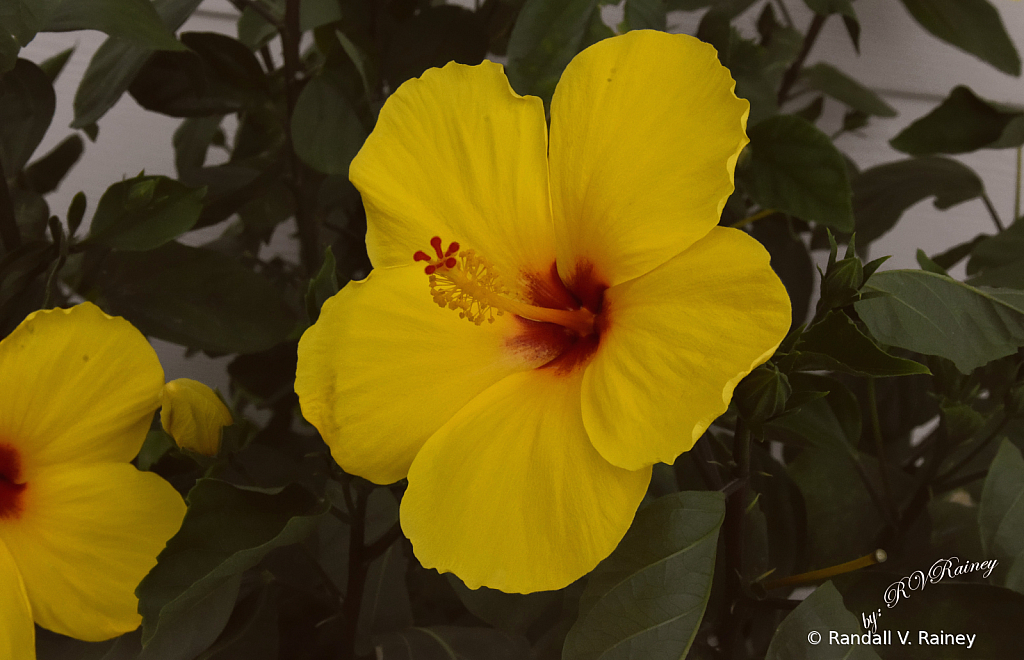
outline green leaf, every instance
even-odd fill
[[[987,62],[1002,72],[1018,77],[1021,72],[1021,61],[997,11],[987,0],[900,0],[919,24],[935,36]]]
[[[592,572],[580,601],[580,615],[568,634],[563,652],[564,660],[611,660],[615,659],[676,660],[685,656],[697,633],[711,590],[719,529],[724,518],[724,496],[718,492],[682,492],[660,498],[639,511],[630,529],[616,550]]]
[[[350,162],[362,145],[368,133],[346,91],[347,87],[342,68],[326,67],[305,85],[297,101],[291,121],[291,131],[295,152],[307,165],[326,174],[347,174]]]
[[[642,29],[651,29],[663,31],[666,29],[666,17],[667,9],[666,0],[625,0],[624,8],[623,31]]]
[[[943,268],[932,260],[922,249],[918,248],[916,251],[916,259],[921,269],[930,272],[945,276],[949,276],[949,273]]]
[[[224,35],[213,33],[184,33],[181,40],[192,52],[173,53],[161,52],[153,54],[136,76],[129,87],[129,91],[138,103],[146,109],[176,117],[195,117],[229,114],[260,103],[265,100],[266,84],[262,69],[251,51],[240,42]]]
[[[481,620],[503,631],[514,634],[526,634],[530,627],[543,615],[562,600],[562,593],[557,591],[548,591],[525,594],[507,593],[485,587],[473,590],[468,587],[452,573],[445,576],[460,600],[469,612]]]
[[[183,121],[176,130],[173,136],[173,143],[175,154],[175,167],[180,176],[184,173],[204,166],[209,148],[219,136],[223,136],[221,125],[224,117],[216,116],[188,118]]]
[[[152,3],[147,0],[63,0],[50,16],[43,30],[55,32],[82,30],[98,30],[111,36],[123,38],[145,48],[171,50],[183,50],[184,46],[175,39],[173,32],[167,28]]]
[[[931,112],[917,120],[890,141],[893,148],[912,155],[955,154],[971,152],[991,145],[1000,139],[1008,126],[1014,120],[1024,117],[1024,113],[1004,111],[981,99],[965,86],[958,86],[952,90],[949,96]]]
[[[316,276],[310,280],[306,294],[306,303],[307,313],[311,324],[316,322],[321,308],[326,300],[336,294],[341,289],[337,275],[337,264],[330,246],[325,251],[324,259],[320,269]]]
[[[89,241],[119,250],[142,251],[154,249],[174,239],[193,228],[199,218],[206,188],[193,189],[166,177],[158,176],[140,176],[116,183],[109,187],[99,201],[90,229]],[[137,195],[144,191],[149,191],[144,200],[138,199]]]
[[[1019,449],[1008,440],[1004,439],[989,469],[984,485],[978,511],[978,519],[984,556],[1011,563],[1016,558],[1024,555],[1024,460]]]
[[[25,180],[29,188],[42,196],[55,190],[71,168],[77,163],[84,150],[84,143],[80,135],[74,134],[65,139],[44,156],[27,166],[24,173]]]
[[[1024,344],[1024,290],[976,288],[947,277],[923,271],[902,270],[877,273],[865,286],[864,291],[886,294],[859,301],[855,305],[857,313],[877,340],[884,344],[951,360],[965,374],[993,360],[1013,353]]]
[[[0,28],[0,76],[13,69],[16,64],[20,50],[20,46],[13,36],[8,33],[5,29]]]
[[[803,241],[791,229],[787,220],[781,217],[762,218],[753,224],[751,233],[771,254],[771,266],[785,286],[792,304],[792,327],[796,327],[804,323],[807,316],[813,291],[814,273],[814,266],[807,248]]]
[[[737,174],[749,195],[763,207],[780,210],[796,217],[847,232],[854,229],[850,186],[843,157],[836,149],[828,137],[807,121],[795,116],[780,115],[766,120],[750,129],[749,157]]]
[[[834,631],[839,634],[850,635],[863,633],[857,618],[845,606],[842,597],[830,581],[819,587],[789,614],[778,627],[767,652],[766,660],[879,660],[879,656],[869,647],[855,645],[840,645],[830,643],[829,632]],[[814,631],[820,635],[818,643],[809,643],[809,636]]]
[[[111,312],[127,318],[144,333],[175,343],[216,353],[253,353],[265,350],[285,339],[296,325],[296,317],[283,301],[280,292],[264,277],[215,252],[171,242],[149,252],[122,252],[111,254],[104,262],[96,285]]]
[[[372,653],[373,647],[372,641],[381,635],[406,629],[413,625],[413,617],[408,589],[406,585],[406,575],[409,562],[404,553],[401,543],[395,542],[382,555],[374,560],[367,569],[366,578],[357,628],[357,652]]]
[[[71,126],[75,128],[84,128],[94,124],[119,100],[152,54],[151,49],[122,38],[110,37],[102,44],[91,59],[74,98],[74,119]],[[176,31],[200,4],[203,0],[154,0],[153,6],[168,30]]]
[[[31,157],[44,136],[52,120],[56,102],[54,91],[45,73],[37,65],[19,58],[15,67],[0,78],[0,162],[7,177],[15,177]]]
[[[75,46],[72,46],[48,58],[39,65],[50,81],[52,85],[57,79],[75,50]]]
[[[847,608],[856,613],[870,613],[880,609],[884,612],[878,620],[878,630],[892,630],[892,645],[873,647],[887,660],[959,660],[967,658],[1003,659],[1014,658],[1020,655],[1020,633],[1017,626],[1006,623],[1024,621],[1024,596],[1011,590],[982,583],[964,583],[960,581],[972,577],[981,578],[985,570],[958,577],[946,576],[938,582],[928,583],[921,589],[904,591],[905,595],[888,607],[884,596],[890,587],[917,569],[927,574],[937,559],[949,559],[951,555],[937,555],[929,552],[920,564],[910,564],[905,571],[860,571],[835,579]],[[974,635],[974,642],[970,651],[964,646],[919,644],[920,630],[935,634],[941,631]],[[985,561],[986,557],[960,556],[954,564]],[[895,631],[911,632],[906,646],[900,643]]]
[[[972,169],[954,160],[941,157],[922,157],[887,163],[867,169],[853,179],[853,205],[857,242],[864,247],[886,233],[895,225],[905,211],[927,198],[934,197],[934,207],[943,210],[981,196],[984,192],[983,182]]]
[[[520,13],[509,40],[507,74],[511,85],[519,93],[539,96],[549,103],[556,84],[562,72],[574,56],[593,40],[590,35],[594,20],[600,21],[600,11],[597,0],[527,0]]]
[[[376,641],[376,652],[379,657],[398,660],[474,660],[478,659],[497,660],[518,660],[531,657],[530,645],[526,638],[491,629],[448,626],[412,627],[404,631],[383,636]]]
[[[487,52],[487,38],[476,14],[461,7],[451,6],[436,6],[422,10],[396,28],[382,62],[381,69],[383,75],[394,90],[404,81],[422,74],[427,68],[444,66],[449,61],[472,65],[480,64]]]
[[[841,371],[859,376],[874,377],[888,377],[930,373],[927,367],[911,360],[896,357],[888,354],[866,335],[841,311],[833,310],[803,333],[796,349],[800,352],[799,368],[808,370],[823,369]]]
[[[1003,231],[976,244],[967,265],[967,274],[973,276],[969,281],[970,285],[978,286],[980,285],[1024,289],[1024,221],[1018,220]]]
[[[143,638],[144,648],[137,660],[192,660],[199,653],[210,646],[223,632],[235,607],[240,589],[242,577],[241,571],[206,581],[202,588],[193,592],[188,592],[166,604],[160,612],[159,620],[151,623],[152,627],[147,631],[144,618]],[[144,597],[145,592],[137,590],[137,594]]]
[[[0,5],[0,33],[3,37],[0,42],[14,45],[13,52],[15,56],[20,48],[26,46],[43,27],[63,0],[4,0]]]
[[[275,660],[280,657],[278,621],[278,604],[276,590],[271,586],[263,588],[243,599],[239,602],[215,644],[195,660],[234,660],[243,658],[247,660]]]
[[[294,484],[274,492],[260,492],[245,490],[216,479],[205,478],[198,481],[188,495],[189,507],[181,527],[159,555],[157,564],[141,582],[136,592],[140,599],[139,610],[143,617],[143,641],[147,646],[159,633],[167,609],[217,596],[216,592],[226,589],[245,571],[257,565],[270,550],[302,541],[315,526],[327,507],[326,502],[319,503],[306,490]]]
[[[801,73],[801,77],[810,88],[825,94],[851,107],[870,115],[884,117],[893,117],[897,115],[897,111],[887,104],[874,92],[829,64],[823,62],[804,68]]]

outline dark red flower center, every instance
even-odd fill
[[[21,464],[20,455],[16,449],[10,444],[0,440],[0,520],[15,518],[19,516],[22,510],[22,495],[27,485],[21,481]]]

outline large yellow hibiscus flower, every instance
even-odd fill
[[[368,220],[367,245],[374,269],[366,280],[349,284],[324,305],[321,316],[300,341],[296,387],[304,416],[320,430],[341,468],[382,485],[408,477],[400,521],[422,565],[454,573],[470,586],[522,592],[560,588],[590,571],[622,539],[647,488],[653,462],[673,462],[726,409],[736,382],[773,353],[790,324],[790,303],[764,249],[744,232],[715,226],[733,186],[734,164],[744,144],[748,104],[733,94],[734,83],[711,47],[689,37],[641,30],[600,42],[578,55],[566,68],[551,103],[550,141],[541,99],[515,95],[498,64],[448,65],[402,85],[384,105],[376,127],[351,165],[350,178],[362,194]]]
[[[141,334],[124,319],[109,317],[89,302],[74,308],[34,312],[0,343],[0,657],[20,660],[35,658],[33,622],[58,633],[89,641],[108,639],[139,627],[135,587],[154,565],[159,552],[182,523],[186,506],[176,491],[155,473],[141,472],[127,462],[136,456],[149,429],[164,384],[162,369],[154,351]]]

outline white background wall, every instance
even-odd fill
[[[978,95],[994,101],[1024,106],[1024,79],[1006,76],[987,64],[936,39],[919,27],[897,0],[858,0],[855,4],[862,28],[860,57],[856,54],[839,19],[829,20],[807,62],[827,61],[879,92],[901,114],[893,119],[873,119],[871,125],[855,134],[842,135],[836,142],[862,168],[903,157],[888,146],[888,140],[913,120],[927,113],[958,84],[968,84]],[[128,94],[99,122],[100,131],[97,143],[87,143],[85,154],[58,191],[49,197],[53,213],[62,216],[76,191],[85,191],[90,203],[87,220],[103,192],[112,182],[140,173],[175,175],[171,137],[180,120],[143,111]],[[916,268],[915,251],[919,246],[931,255],[993,227],[981,202],[976,200],[940,213],[927,201],[917,205],[873,250],[873,256],[893,254],[886,268]],[[74,92],[94,51],[105,37],[98,32],[39,34],[22,54],[37,63],[73,45],[77,48],[56,85],[57,114],[37,154],[45,153],[69,134]],[[1012,214],[1016,155],[1011,149],[966,155],[961,159],[978,172],[1005,223]],[[225,359],[214,360],[201,356],[185,360],[182,348],[156,341],[168,378],[193,377],[226,390]],[[222,32],[234,36],[237,12],[227,0],[207,0],[181,30]],[[1024,2],[993,0],[1019,51],[1024,56]],[[677,12],[668,17],[671,31],[694,33],[701,14]],[[798,26],[805,29],[812,17],[801,0],[784,0]],[[275,240],[273,249],[286,252],[295,248],[284,230]],[[603,16],[610,26],[621,21],[621,8],[609,7]],[[744,17],[754,23],[760,3]],[[839,106],[835,103],[831,113],[839,117]],[[460,4],[472,6],[474,0],[461,0]]]

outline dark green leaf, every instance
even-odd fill
[[[933,255],[930,259],[940,267],[948,270],[964,259],[971,255],[974,250],[991,237],[985,234],[981,234],[972,239],[964,243],[958,244],[939,254]]]
[[[122,38],[147,48],[173,50],[185,49],[167,28],[151,2],[147,0],[63,0],[52,13],[43,30],[56,32],[82,30],[97,30],[112,36]]]
[[[876,339],[884,344],[951,360],[961,372],[968,373],[994,359],[1013,353],[1024,344],[1024,290],[976,288],[949,278],[923,271],[888,271],[874,275],[863,290],[887,294],[856,302],[856,311]]]
[[[216,643],[195,660],[276,660],[279,656],[278,604],[275,590],[270,587],[264,587],[240,601],[231,616]]]
[[[418,77],[429,67],[440,67],[451,61],[472,65],[479,64],[487,53],[487,41],[476,14],[460,7],[450,6],[437,6],[423,10],[397,27],[382,63],[382,73],[393,89],[409,78]]]
[[[491,629],[446,626],[413,627],[404,631],[383,636],[376,641],[377,656],[392,660],[520,660],[531,657],[528,639]]]
[[[90,229],[89,241],[119,250],[142,251],[154,249],[176,238],[191,229],[197,223],[202,207],[202,201],[206,191],[202,188],[194,189],[166,177],[158,176],[141,176],[111,185],[99,201]]]
[[[814,266],[807,248],[802,239],[790,229],[789,224],[785,218],[776,216],[771,218],[764,218],[753,224],[752,234],[771,254],[771,266],[785,286],[792,304],[792,328],[801,325],[806,319],[813,290]]]
[[[965,86],[958,86],[952,90],[949,96],[931,112],[917,120],[890,141],[893,148],[912,155],[955,154],[971,152],[991,145],[1000,139],[1011,121],[1024,117],[1024,113],[1004,111],[981,99]]]
[[[14,54],[22,47],[26,46],[43,27],[63,0],[6,0],[0,3],[0,35],[4,36],[0,40],[14,45]]]
[[[811,370],[824,369],[841,371],[859,376],[886,377],[930,373],[927,367],[911,360],[899,358],[888,354],[858,328],[843,312],[834,310],[803,333],[797,348],[801,354],[799,361],[800,368]]]
[[[20,46],[13,36],[8,33],[7,30],[0,28],[0,76],[13,69],[17,61],[20,50]]]
[[[67,223],[69,230],[69,235],[74,236],[84,217],[87,206],[87,200],[85,194],[81,191],[76,193],[71,202],[67,214]]]
[[[916,21],[935,36],[987,62],[1008,75],[1019,76],[1021,72],[1021,61],[997,11],[987,0],[900,0]]]
[[[198,590],[186,590],[183,594],[167,603],[159,612],[159,620],[149,622],[151,627],[147,628],[144,618],[143,637],[144,646],[138,660],[192,660],[199,653],[210,646],[223,632],[235,607],[240,588],[242,575],[240,571],[208,580]],[[136,591],[141,597],[145,597],[145,591]]]
[[[279,151],[273,150],[268,153],[244,160],[237,160],[221,165],[187,170],[181,173],[181,182],[191,186],[206,186],[208,190],[203,210],[196,228],[212,225],[229,217],[251,202],[262,192],[267,192],[280,175],[284,166],[284,157]],[[238,153],[237,143],[235,153]]]
[[[916,252],[916,259],[921,269],[930,272],[945,276],[950,275],[947,271],[932,260],[927,255],[920,247]]]
[[[863,632],[856,616],[846,609],[842,597],[830,581],[819,587],[788,615],[779,626],[768,649],[766,660],[879,660],[879,656],[869,647],[863,647],[856,644],[831,644],[829,635],[832,630],[841,635],[855,635]],[[809,643],[809,636],[814,631],[820,635],[818,643]]]
[[[591,39],[589,35],[593,21],[600,19],[600,11],[595,0],[527,0],[515,24],[508,45],[509,64],[505,68],[511,85],[518,93],[536,95],[549,102],[563,70],[571,60]]]
[[[45,134],[52,120],[56,101],[54,91],[45,73],[37,65],[19,58],[15,67],[0,78],[0,161],[7,176],[12,177],[19,173],[31,157]]]
[[[935,208],[945,209],[980,196],[984,193],[983,183],[973,170],[955,160],[939,157],[923,157],[887,163],[865,170],[853,180],[853,206],[858,244],[865,246],[886,233],[893,227],[905,211],[924,199],[934,197]]]
[[[361,643],[356,652],[372,653],[373,640],[384,634],[401,631],[414,625],[406,581],[408,562],[400,543],[393,543],[381,556],[375,559],[367,569],[366,579],[357,630],[358,639]]]
[[[40,63],[40,69],[45,73],[51,84],[55,82],[58,77],[63,70],[67,62],[75,51],[75,47],[72,46]]]
[[[481,620],[501,630],[514,634],[525,634],[532,624],[554,606],[558,606],[562,600],[561,592],[546,591],[527,594],[510,594],[484,587],[474,590],[469,588],[453,574],[447,574],[448,581],[468,611]]]
[[[976,244],[967,267],[967,274],[973,276],[969,283],[975,286],[980,285],[1024,289],[1024,222],[1017,221],[1005,230]]]
[[[299,542],[307,536],[326,509],[326,503],[319,503],[304,489],[294,484],[274,492],[244,490],[222,481],[207,478],[199,480],[188,496],[189,508],[181,527],[158,557],[158,563],[142,581],[137,590],[144,622],[144,641],[147,645],[159,632],[165,612],[188,603],[199,602],[230,586],[245,571],[259,563],[270,550]]]
[[[175,166],[179,176],[186,172],[200,168],[205,165],[207,153],[211,145],[217,137],[224,135],[220,125],[224,117],[216,116],[188,118],[183,121],[176,130],[173,137],[173,143],[175,154]]]
[[[337,273],[337,268],[332,249],[328,247],[325,252],[324,259],[320,269],[316,276],[309,283],[306,294],[306,305],[310,323],[315,323],[319,315],[319,311],[326,300],[336,294],[340,289]]]
[[[675,660],[685,656],[695,636],[709,598],[714,570],[718,532],[724,518],[724,498],[719,492],[682,492],[660,498],[639,511],[630,529],[617,549],[592,572],[580,602],[580,615],[567,636],[562,657],[566,660],[605,660],[643,658],[647,660]]]
[[[1024,460],[1019,449],[1008,440],[1003,440],[986,476],[978,511],[978,518],[984,557],[997,559],[1007,564],[1011,563],[1019,556],[1024,556]]]
[[[861,111],[869,115],[884,117],[893,117],[897,115],[897,111],[887,104],[874,92],[829,64],[823,62],[805,68],[801,71],[801,76],[808,86],[835,99],[840,101],[850,107]]]
[[[68,137],[47,154],[27,167],[24,173],[26,183],[33,190],[43,196],[55,190],[71,168],[80,158],[84,150],[84,143],[80,136],[76,134]]]
[[[252,353],[264,350],[282,341],[295,328],[296,320],[292,311],[285,305],[278,290],[263,277],[215,252],[171,242],[146,253],[126,252],[112,254],[106,259],[97,284],[103,298],[113,313],[124,316],[145,333],[172,342],[216,353]]]
[[[805,220],[815,222],[847,233],[854,228],[850,187],[843,158],[826,135],[805,120],[792,116],[781,115],[766,120],[750,129],[749,159],[737,174],[749,195],[764,208],[776,209]]]
[[[251,7],[245,7],[238,19],[237,26],[238,40],[251,50],[257,51],[272,40],[278,33],[277,28],[265,19]]]
[[[336,68],[325,68],[305,85],[297,101],[291,123],[292,138],[296,154],[310,167],[327,174],[347,174],[350,163],[367,136],[367,131],[346,91],[346,84],[341,70]]]
[[[961,660],[966,658],[1005,659],[1018,657],[1020,649],[1020,635],[1016,623],[1024,620],[1024,596],[1011,590],[979,583],[967,584],[959,582],[970,576],[982,577],[984,570],[961,577],[947,577],[916,590],[905,589],[901,597],[889,607],[885,597],[888,591],[891,599],[896,589],[889,590],[890,586],[906,578],[915,569],[927,574],[937,559],[950,559],[949,555],[929,554],[921,565],[910,566],[906,572],[859,571],[835,580],[848,608],[855,613],[869,613],[882,609],[882,616],[878,618],[878,629],[892,631],[892,645],[873,647],[884,660]],[[935,634],[942,632],[974,635],[970,651],[963,645],[920,644],[920,631]],[[962,562],[981,562],[986,558],[965,556],[954,558],[954,568]],[[895,631],[910,632],[907,645],[901,644]]]
[[[626,0],[624,7],[624,31],[640,29],[651,29],[664,31],[666,27],[666,15],[667,11],[666,0]]]
[[[92,57],[74,98],[74,128],[85,128],[92,125],[108,111],[122,96],[151,55],[152,50],[125,39],[111,37],[104,42]],[[203,0],[154,0],[153,6],[167,28],[175,32]]]
[[[243,44],[226,36],[214,33],[184,33],[181,40],[192,52],[175,53],[157,52],[151,56],[129,87],[129,91],[139,104],[150,110],[177,117],[196,117],[227,114],[261,102],[266,85],[262,70],[255,57]]]

